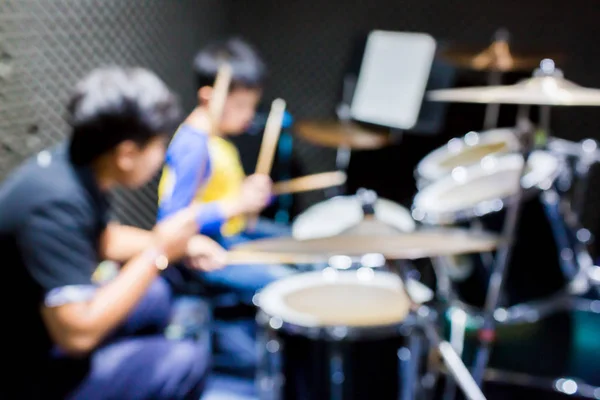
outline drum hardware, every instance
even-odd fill
[[[352,258],[360,257],[370,254],[381,254],[388,260],[410,260],[460,254],[476,253],[484,251],[492,251],[502,244],[497,236],[486,232],[474,231],[462,229],[432,229],[420,229],[413,232],[384,235],[365,236],[361,235],[343,235],[314,239],[298,240],[291,238],[262,239],[244,243],[234,246],[229,256],[232,263],[244,263],[244,257],[251,255],[253,262],[264,258],[266,262],[274,262],[278,259],[289,262],[298,259],[300,264],[311,262],[315,263],[328,262],[331,257],[340,255]]]
[[[461,138],[453,138],[445,145],[433,151],[421,160],[417,166],[414,173],[419,191],[430,183],[440,179],[449,174],[456,168],[469,166],[478,163],[485,162],[487,156],[500,155],[518,151],[520,145],[515,135],[513,128],[501,128],[487,131],[477,132],[470,132]]]
[[[276,399],[299,390],[296,373],[288,366],[300,360],[294,360],[289,352],[306,342],[325,341],[328,364],[327,382],[305,381],[310,378],[317,379],[318,373],[310,369],[300,372],[311,376],[302,380],[306,394],[291,395],[292,398],[305,399],[342,399],[351,394],[355,399],[370,398],[375,390],[384,391],[376,398],[388,398],[395,390],[392,386],[375,388],[371,385],[366,392],[360,385],[368,376],[347,377],[356,367],[353,354],[360,354],[360,347],[350,354],[346,348],[353,343],[357,346],[367,346],[371,337],[383,343],[396,332],[407,338],[407,343],[397,351],[399,379],[401,383],[396,398],[410,400],[414,399],[420,391],[419,383],[419,364],[422,342],[417,329],[422,329],[427,339],[434,344],[448,368],[464,391],[468,399],[485,399],[460,358],[446,341],[442,340],[436,329],[434,321],[436,313],[427,307],[417,303],[409,291],[403,291],[404,301],[399,296],[397,301],[402,301],[402,307],[391,306],[384,310],[377,306],[380,315],[374,316],[372,311],[367,312],[368,305],[358,306],[361,301],[373,302],[374,294],[364,297],[359,290],[361,285],[373,285],[396,290],[401,288],[408,272],[401,267],[401,278],[394,274],[377,272],[364,267],[356,271],[338,271],[331,268],[320,273],[307,273],[275,282],[258,295],[259,315],[256,319],[265,331],[261,336],[261,345],[264,349],[259,377],[262,398]],[[323,290],[303,284],[317,278],[322,281],[319,285],[326,285],[327,289]],[[319,301],[319,296],[325,295],[330,297],[331,303]],[[359,285],[351,292],[344,285]],[[322,310],[312,315],[316,305]],[[292,344],[293,340],[300,340],[299,344]],[[352,293],[352,298],[346,298],[347,293]],[[403,321],[400,325],[392,321]],[[409,309],[411,317],[406,318]]]
[[[480,399],[485,400],[485,397],[479,386],[464,364],[461,358],[450,343],[442,339],[435,325],[429,320],[425,319],[420,321],[420,325],[431,344],[437,349],[445,364],[467,399],[474,400]],[[413,299],[409,291],[407,291],[407,296],[410,302],[412,311],[417,315],[421,315],[426,316],[430,311],[428,307],[422,306]],[[410,269],[406,260],[400,260],[398,271],[402,280],[405,282],[409,281]]]
[[[509,371],[492,368],[488,368],[485,372],[484,379],[486,382],[512,385],[537,389],[546,390],[567,395],[590,399],[591,400],[597,400],[600,395],[600,386],[596,386],[588,384],[579,380],[568,377],[556,378],[552,378],[537,376],[533,376],[528,374]],[[442,373],[447,374],[446,370],[442,369]]]
[[[551,138],[548,143],[548,148],[558,154],[575,158],[575,175],[577,179],[574,183],[574,191],[571,201],[559,197],[556,192],[553,197],[553,201],[558,203],[559,209],[563,216],[566,231],[561,234],[564,241],[570,241],[570,245],[562,256],[563,261],[570,261],[577,264],[586,274],[587,283],[582,283],[574,290],[574,294],[582,294],[590,286],[600,296],[600,267],[595,265],[587,249],[587,245],[593,240],[592,234],[581,225],[581,216],[584,208],[585,196],[587,190],[590,170],[592,165],[600,162],[600,152],[597,148],[597,143],[590,138],[578,143],[556,138]]]
[[[454,101],[474,103],[497,103],[527,105],[600,105],[600,90],[584,88],[564,79],[559,71],[554,68],[554,64],[544,60],[538,70],[534,71],[534,76],[515,85],[478,88],[454,89],[441,90],[430,92],[430,99],[440,101]],[[514,235],[518,220],[523,191],[522,185],[518,185],[517,193],[514,197],[515,201],[508,210],[503,237],[506,241],[497,254],[484,306],[484,321],[480,337],[480,346],[476,354],[473,372],[476,381],[481,384],[484,372],[488,362],[491,343],[494,337],[495,327],[494,313],[499,303],[506,270],[506,266],[511,254],[512,245],[510,241]],[[520,135],[524,142],[522,149],[523,159],[522,170],[520,176],[523,177],[530,153],[533,148],[533,141],[534,133],[530,123],[520,112],[517,124]]]
[[[377,201],[377,195],[375,191],[361,188],[357,192],[357,197],[361,204],[361,207],[365,218],[375,218],[375,205]]]
[[[488,71],[488,85],[493,86],[501,84],[503,74],[508,72],[527,71],[532,69],[539,65],[540,60],[548,57],[548,54],[544,55],[516,55],[511,52],[509,45],[510,34],[506,28],[500,28],[494,34],[490,46],[482,51],[478,52],[450,51],[442,55],[453,64],[464,67],[481,71]],[[491,129],[496,127],[499,115],[500,103],[489,103],[486,108],[484,120],[484,129]]]
[[[572,327],[575,342],[570,344],[568,351],[571,356],[568,369],[554,377],[546,375],[518,372],[498,367],[487,368],[484,377],[484,381],[512,385],[523,386],[593,399],[600,397],[600,388],[597,374],[589,370],[591,365],[581,365],[582,360],[576,361],[577,354],[583,352],[596,351],[597,346],[593,345],[594,348],[589,350],[585,347],[587,342],[580,343],[577,338],[579,335],[590,334],[591,325],[580,328]],[[573,311],[587,313],[592,316],[600,316],[600,301],[595,299],[589,299],[574,297],[565,292],[563,298],[555,296],[556,303],[552,310],[522,310],[523,315],[529,314],[532,319],[522,318],[517,322],[514,318],[510,324],[528,324],[535,323],[545,319],[551,313],[557,310],[566,312]],[[451,320],[462,318],[464,328],[464,310],[458,307],[451,307],[448,311]],[[594,382],[587,382],[583,379],[574,378],[579,374],[570,368],[584,369],[589,376],[595,376],[596,380],[589,378]],[[471,319],[477,325],[481,324],[482,316],[468,313]],[[571,348],[571,346],[578,346],[577,342],[585,348]],[[499,323],[504,323],[501,318],[497,318]],[[598,318],[595,318],[596,324],[592,327],[597,327]],[[442,367],[440,372],[447,373]],[[583,332],[575,333],[582,328]],[[504,316],[499,312],[498,317]],[[465,334],[465,327],[461,333]],[[529,307],[519,306],[524,309]],[[499,309],[503,311],[512,311]]]
[[[487,104],[491,103],[548,106],[600,106],[600,89],[595,89],[583,87],[565,79],[560,69],[555,68],[553,60],[543,60],[540,66],[534,73],[532,77],[521,81],[513,85],[472,87],[451,89],[445,89],[430,91],[428,98],[433,101],[443,101]]]
[[[501,300],[502,292],[508,265],[510,259],[513,246],[512,239],[515,235],[521,209],[524,193],[522,185],[518,183],[518,188],[514,198],[514,203],[510,204],[507,213],[502,236],[506,242],[498,251],[490,278],[490,281],[484,306],[484,323],[480,332],[480,346],[475,358],[473,374],[476,381],[480,386],[482,383],[483,375],[489,361],[489,354],[491,350],[491,345],[494,339],[496,322],[495,324],[494,314]],[[527,162],[533,148],[533,137],[535,133],[532,126],[528,120],[518,121],[517,126],[523,139],[522,146],[522,150],[523,162],[519,176],[523,177],[525,174]]]
[[[574,170],[576,179],[571,208],[576,218],[580,218],[584,207],[585,194],[587,190],[590,170],[593,165],[600,162],[600,151],[597,142],[591,139],[586,139],[579,143],[576,143],[562,139],[555,138],[551,138],[548,143],[549,150],[565,156],[574,157],[576,161]]]
[[[349,74],[344,77],[342,93],[342,100],[336,109],[336,113],[339,121],[348,126],[350,125],[352,120],[351,105],[357,82],[357,76]],[[346,144],[341,144],[336,151],[336,168],[341,171],[347,172],[350,164],[351,154],[351,148]],[[345,190],[339,190],[336,192],[331,193],[335,195],[345,194]]]
[[[409,313],[409,304],[400,278],[388,272],[379,272],[363,268],[356,271],[338,271],[330,268],[325,271],[297,275],[271,284],[259,293],[257,303],[259,310],[257,321],[262,328],[260,347],[264,350],[259,371],[259,390],[261,399],[343,399],[349,397],[359,400],[365,398],[400,399],[413,400],[419,390],[418,384],[420,354],[423,350],[415,316]],[[399,372],[395,373],[389,369],[394,368]]]
[[[389,200],[377,197],[376,193],[369,194],[373,203],[371,207],[374,211],[374,218],[365,218],[364,202],[370,198],[362,199],[365,189],[360,189],[355,196],[337,196],[314,205],[307,209],[295,219],[292,225],[292,236],[297,240],[313,239],[338,235],[371,235],[396,234],[400,232],[409,232],[414,231],[416,225],[408,210],[404,207]],[[369,208],[366,213],[371,213]]]

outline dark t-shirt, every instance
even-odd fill
[[[106,197],[99,189],[89,168],[77,167],[70,162],[67,146],[63,144],[51,150],[43,151],[27,161],[0,185],[0,248],[2,271],[0,282],[0,299],[5,311],[0,336],[4,350],[1,359],[8,374],[4,373],[0,383],[0,398],[5,387],[18,385],[23,389],[30,389],[38,384],[40,391],[51,375],[53,346],[41,318],[40,309],[42,304],[53,306],[89,299],[95,290],[91,277],[98,263],[98,239],[108,223],[108,202]],[[22,387],[22,380],[25,375],[28,388]]]

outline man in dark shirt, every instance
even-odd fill
[[[225,251],[209,239],[196,235],[198,209],[189,208],[157,225],[152,232],[109,223],[107,192],[116,186],[137,187],[148,182],[162,165],[167,138],[178,122],[179,107],[173,95],[157,77],[143,69],[97,69],[78,84],[68,107],[72,134],[68,142],[37,154],[14,172],[0,187],[0,251],[3,269],[0,294],[4,310],[0,336],[4,350],[0,356],[5,371],[0,379],[0,399],[198,399],[207,365],[207,349],[192,341],[169,341],[161,334],[169,317],[169,289],[159,276],[172,260],[185,258],[191,268],[210,270],[221,267],[225,261]],[[125,263],[114,279],[99,286],[91,277],[103,258]]]

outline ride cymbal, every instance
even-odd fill
[[[373,150],[385,147],[391,143],[392,139],[388,133],[367,129],[353,123],[344,123],[336,121],[301,121],[295,125],[296,132],[300,137],[313,144],[319,146],[334,148],[344,147],[356,150]]]

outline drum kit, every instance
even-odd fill
[[[469,133],[428,154],[415,169],[418,191],[410,211],[365,189],[352,196],[338,196],[309,208],[294,221],[292,238],[266,239],[243,244],[232,250],[232,260],[320,265],[313,270],[285,278],[266,287],[256,298],[261,335],[261,361],[258,380],[261,399],[424,399],[432,397],[439,374],[447,374],[445,398],[452,398],[457,384],[467,399],[486,399],[481,389],[498,325],[534,321],[571,305],[570,299],[599,289],[600,273],[585,248],[592,235],[580,225],[581,195],[585,191],[590,165],[600,161],[600,151],[590,139],[579,144],[547,137],[541,147],[527,115],[529,106],[600,106],[600,90],[585,88],[566,80],[551,60],[543,60],[530,78],[513,85],[446,89],[429,92],[429,100],[493,104],[516,104],[522,107],[515,128]],[[478,345],[472,368],[468,369],[461,357],[464,322],[450,318],[450,337],[446,340],[439,318],[452,309],[476,316]],[[578,382],[574,389],[564,378],[552,380],[552,390],[592,397],[600,395],[600,388]],[[420,282],[418,260],[430,260],[437,281],[434,290]],[[550,263],[539,263],[538,254],[549,254]],[[575,158],[577,166],[573,174],[566,160]]]

